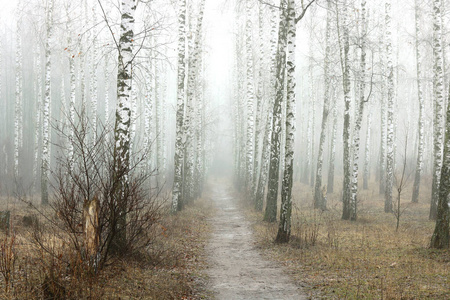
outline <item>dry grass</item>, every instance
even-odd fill
[[[206,267],[204,260],[204,247],[211,231],[206,221],[214,212],[213,206],[208,200],[199,199],[195,204],[187,206],[185,210],[175,216],[166,215],[160,223],[156,232],[154,242],[148,252],[139,257],[130,257],[106,267],[96,279],[86,278],[67,286],[77,285],[76,289],[83,289],[83,291],[73,290],[68,290],[66,285],[64,297],[78,299],[81,293],[83,299],[204,299],[210,297],[206,290],[205,277],[201,271]],[[14,288],[6,293],[4,280],[0,274],[0,299],[44,299],[43,284],[45,280],[46,272],[45,267],[49,264],[46,256],[38,251],[31,241],[30,231],[23,223],[23,216],[30,215],[33,211],[21,203],[5,200],[1,209],[9,209],[16,238],[15,245]],[[6,238],[5,234],[0,232],[0,241]],[[68,275],[61,275],[63,281]]]
[[[260,245],[266,254],[286,266],[292,276],[312,298],[361,299],[450,299],[450,250],[439,251],[428,249],[429,243],[434,227],[434,222],[428,220],[429,200],[421,199],[421,203],[410,204],[410,194],[404,194],[403,199],[405,211],[401,218],[399,231],[395,231],[395,216],[384,213],[384,199],[373,191],[360,191],[358,211],[358,220],[354,222],[341,220],[341,203],[337,194],[329,195],[328,200],[330,211],[320,212],[312,209],[312,192],[309,186],[296,184],[294,194],[293,225],[291,242],[287,245],[278,245],[273,243],[277,228],[276,224],[261,223],[261,216],[253,212],[249,213],[255,222],[255,231]],[[424,188],[422,195],[428,195],[429,191]]]

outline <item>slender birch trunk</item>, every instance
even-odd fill
[[[269,101],[268,101],[267,114],[265,118],[266,122],[264,133],[263,144],[261,156],[261,165],[256,196],[256,209],[260,211],[263,209],[263,203],[264,195],[267,183],[269,165],[270,161],[270,150],[272,131],[272,116],[274,101],[276,96],[275,85],[275,78],[277,51],[277,22],[278,10],[271,6],[270,9],[270,58],[271,56],[270,65]],[[275,0],[270,3],[275,4]]]
[[[41,204],[46,205],[48,204],[48,172],[50,165],[50,118],[51,96],[51,51],[50,44],[52,39],[53,21],[53,0],[49,0],[47,10],[47,18],[46,23],[47,29],[47,33],[45,45],[45,56],[46,60],[45,73],[45,93],[43,105],[43,124],[42,148],[41,171]]]
[[[436,225],[431,239],[430,246],[432,248],[442,249],[449,248],[450,244],[450,210],[449,205],[450,183],[450,105],[448,105],[446,115],[445,131],[443,155],[443,166],[442,164],[439,192],[439,197],[436,212]],[[434,2],[440,1],[438,0]]]
[[[366,101],[365,96],[365,81],[366,59],[366,30],[367,26],[366,21],[366,10],[365,6],[367,1],[363,0],[361,2],[361,34],[360,41],[361,55],[360,62],[359,85],[359,109],[358,109],[353,132],[352,153],[352,163],[353,165],[351,179],[351,195],[349,208],[350,220],[355,221],[357,218],[357,204],[358,184],[359,162],[360,140],[360,132],[364,109],[364,105]]]
[[[370,164],[371,142],[371,137],[372,117],[372,113],[371,109],[373,106],[369,103],[367,118],[366,138],[365,142],[364,161],[363,182],[363,189],[366,190],[368,189],[368,184],[370,176]]]
[[[183,163],[184,159],[183,146],[183,140],[184,136],[183,131],[183,125],[185,101],[185,84],[186,68],[185,64],[186,46],[186,0],[179,0],[178,23],[178,55],[177,94],[176,126],[176,135],[175,152],[174,163],[175,167],[174,174],[174,180],[172,192],[172,213],[176,213],[177,211],[181,210],[183,202],[181,198],[183,186]]]
[[[97,37],[96,22],[97,24],[96,7],[95,3],[92,7],[92,25],[93,23],[92,32],[92,48],[93,50],[91,55],[90,78],[91,82],[90,83],[90,94],[91,112],[90,112],[92,120],[92,140],[94,144],[97,139],[97,134],[98,106],[97,73],[98,64]]]
[[[286,24],[288,28],[287,33],[287,88],[286,111],[286,131],[285,154],[285,165],[282,184],[280,218],[279,226],[277,236],[275,241],[279,243],[285,243],[289,242],[291,229],[292,194],[293,176],[294,143],[295,129],[295,113],[296,107],[295,84],[295,58],[296,38],[295,5],[294,0],[288,0],[288,6],[286,15],[287,19]]]
[[[22,41],[21,26],[20,21],[17,24],[16,41],[15,74],[15,108],[14,131],[14,175],[17,181],[19,178],[19,153],[22,147],[23,141],[22,142],[23,120],[23,93],[22,88],[23,84],[22,65]]]
[[[267,198],[264,220],[270,222],[275,222],[277,214],[277,202],[279,179],[279,174],[280,152],[281,143],[280,139],[281,135],[281,116],[284,93],[284,88],[286,65],[287,30],[287,0],[281,0],[280,5],[281,9],[279,30],[278,37],[277,62],[277,68],[275,86],[276,96],[273,108],[272,130],[270,156],[270,161]]]
[[[264,39],[263,17],[264,19],[263,10],[263,4],[259,2],[258,9],[258,28],[259,44],[258,71],[256,101],[255,133],[253,157],[254,164],[253,169],[252,196],[255,197],[254,205],[257,206],[256,200],[256,196],[258,183],[258,173],[261,163],[260,147],[261,131],[261,124],[263,105],[263,92],[264,94],[263,85],[263,69],[264,47],[263,39]]]
[[[329,163],[327,183],[327,193],[334,193],[334,176],[335,166],[336,148],[337,126],[337,89],[334,90],[332,97],[332,111],[333,123],[331,132],[330,147]],[[331,85],[333,86],[338,83],[336,79],[332,78]]]
[[[418,133],[418,143],[417,158],[415,174],[413,189],[412,200],[413,204],[418,202],[420,186],[421,177],[423,161],[424,143],[424,102],[422,82],[421,57],[420,44],[419,40],[420,36],[420,22],[419,18],[420,10],[418,0],[415,0],[415,37],[416,59],[417,85],[419,108]]]
[[[443,156],[443,141],[444,131],[443,127],[444,117],[443,113],[444,105],[443,68],[442,34],[441,13],[441,0],[433,0],[433,39],[434,75],[433,82],[434,110],[435,114],[434,119],[434,155],[433,176],[431,202],[429,218],[432,220],[436,220],[437,214],[437,206],[439,198],[439,189]]]
[[[246,94],[247,116],[246,152],[246,167],[247,165],[246,187],[249,192],[253,191],[253,168],[254,160],[253,162],[254,144],[254,98],[253,55],[252,11],[252,2],[247,0],[246,11],[245,42],[246,54]]]
[[[117,200],[123,200],[119,198],[125,193],[128,186],[128,179],[127,174],[129,170],[131,143],[131,131],[132,89],[132,75],[134,27],[134,16],[136,8],[136,0],[122,0],[121,5],[121,24],[118,60],[117,95],[116,116],[114,133],[115,145],[114,151],[115,171],[119,174],[125,174],[119,188],[118,193],[116,193]],[[116,226],[117,233],[114,242],[113,248],[120,251],[126,244],[126,203],[119,203],[123,207],[119,211],[118,223]]]
[[[394,95],[394,71],[393,64],[391,22],[391,1],[387,0],[385,4],[386,13],[385,17],[386,27],[386,32],[385,37],[386,41],[387,65],[387,138],[386,151],[387,149],[386,158],[386,180],[385,203],[384,208],[385,212],[392,212],[393,207],[392,200],[392,195],[394,175]]]
[[[343,6],[343,20],[341,25],[338,19],[337,26],[339,31],[342,29],[342,36],[339,32],[340,52],[341,65],[343,76],[344,106],[343,142],[343,167],[344,171],[343,188],[343,210],[342,219],[346,220],[350,219],[349,209],[351,192],[350,179],[351,175],[350,170],[350,105],[351,101],[350,92],[350,73],[349,50],[349,38],[348,15],[347,1],[344,1]]]
[[[38,177],[39,161],[39,155],[41,148],[40,146],[42,129],[41,127],[42,115],[41,105],[42,103],[42,86],[41,65],[41,61],[39,45],[37,42],[34,55],[35,57],[35,74],[36,78],[34,86],[35,104],[36,102],[35,111],[35,121],[34,144],[34,150],[33,175],[33,185],[36,187]]]
[[[327,3],[327,14],[326,37],[326,43],[324,63],[324,99],[322,117],[321,133],[320,136],[317,160],[316,175],[315,183],[314,204],[314,208],[319,208],[326,211],[326,201],[322,191],[322,178],[323,158],[323,154],[326,135],[329,110],[330,86],[330,79],[329,70],[331,53],[331,49],[330,45],[331,41],[331,21],[332,15],[331,4],[330,0]]]

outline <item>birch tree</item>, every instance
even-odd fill
[[[344,105],[343,143],[343,166],[344,170],[343,189],[343,210],[342,219],[346,220],[350,219],[349,201],[350,199],[350,180],[351,176],[350,169],[350,105],[351,101],[350,92],[350,73],[349,50],[349,35],[348,14],[347,1],[345,0],[343,4],[342,25],[338,19],[337,24],[340,46],[340,58],[343,77]],[[338,18],[339,18],[339,13],[337,13]]]
[[[336,147],[337,125],[337,91],[335,88],[332,97],[332,111],[333,123],[331,131],[330,148],[329,153],[329,165],[328,169],[327,188],[327,193],[334,193],[334,175],[335,167]],[[331,85],[334,86],[337,84],[336,78],[332,78]]]
[[[46,62],[45,67],[45,92],[43,106],[43,123],[42,148],[41,171],[41,204],[45,205],[48,204],[48,174],[50,158],[50,115],[51,93],[51,51],[50,44],[52,39],[53,21],[53,0],[49,0],[46,12],[47,15],[46,20],[46,28],[45,53],[45,58]]]
[[[253,74],[254,70],[253,65],[253,59],[252,16],[252,1],[246,1],[246,14],[245,37],[246,59],[246,93],[247,115],[246,153],[246,164],[247,168],[246,185],[248,192],[253,192],[253,175],[254,162],[253,158],[254,148],[254,138],[255,140],[254,131],[255,128],[254,123],[254,85],[253,81],[254,79]]]
[[[172,192],[172,214],[182,209],[181,203],[182,185],[183,175],[182,177],[184,156],[183,151],[183,123],[184,113],[185,81],[186,68],[185,63],[185,54],[186,48],[185,44],[186,40],[186,0],[179,0],[178,21],[178,61],[177,84],[177,99],[176,122],[176,138],[175,147],[174,168],[175,166],[174,175],[174,180]]]
[[[267,183],[269,163],[270,161],[270,150],[272,131],[272,115],[274,100],[276,95],[275,88],[275,78],[277,51],[277,18],[279,11],[274,6],[275,1],[272,1],[270,8],[270,58],[270,69],[269,96],[267,108],[267,113],[265,117],[265,125],[262,149],[261,158],[261,164],[260,173],[256,195],[255,205],[257,210],[263,210],[263,202],[264,194]]]
[[[284,88],[286,65],[287,28],[287,0],[280,0],[280,18],[278,35],[277,58],[276,76],[275,87],[276,95],[272,113],[272,129],[270,151],[270,159],[268,185],[268,189],[264,219],[266,221],[271,222],[275,222],[277,214],[277,200],[279,180],[280,149],[281,147],[281,115],[284,92]]]
[[[386,184],[385,199],[384,212],[392,212],[393,207],[392,200],[392,194],[394,175],[394,95],[394,69],[393,65],[392,42],[391,13],[391,1],[389,0],[385,2],[385,21],[386,31],[385,36],[386,44],[387,66],[387,142],[386,147],[387,151],[386,156]]]
[[[121,205],[120,216],[116,225],[117,235],[114,242],[114,248],[118,250],[122,250],[126,243],[126,204],[118,202],[128,187],[128,180],[127,173],[129,169],[131,136],[130,132],[132,101],[132,73],[134,28],[134,16],[136,8],[136,4],[135,0],[122,0],[121,5],[121,14],[120,39],[118,45],[118,63],[117,86],[117,99],[114,134],[115,145],[114,154],[114,164],[116,174],[125,174],[116,195],[116,204]]]
[[[16,87],[15,92],[15,109],[14,132],[14,174],[17,180],[19,176],[19,153],[23,143],[22,139],[23,127],[23,92],[22,87],[23,87],[22,64],[22,41],[21,26],[20,21],[17,23],[16,38],[16,61],[15,66],[16,70],[15,83]]]
[[[437,206],[439,198],[439,189],[443,159],[443,139],[444,135],[443,124],[444,118],[443,111],[444,107],[443,64],[442,33],[441,4],[441,0],[433,0],[433,56],[434,60],[433,71],[433,87],[434,109],[434,122],[433,126],[434,132],[434,154],[433,173],[432,190],[430,210],[429,218],[435,220],[437,216]]]
[[[450,190],[450,106],[447,106],[445,129],[443,156],[443,163],[441,171],[441,175],[439,189],[439,197],[436,212],[436,225],[430,243],[430,247],[440,249],[449,248],[450,244],[450,233],[449,235],[450,217],[449,198]]]
[[[365,81],[366,59],[366,35],[367,31],[366,16],[366,0],[361,0],[361,19],[360,24],[361,28],[360,37],[360,44],[359,44],[361,55],[360,59],[359,82],[359,107],[356,118],[353,132],[352,151],[352,163],[353,165],[351,179],[351,195],[349,208],[350,210],[350,220],[356,221],[357,217],[357,201],[358,185],[359,161],[360,139],[360,131],[362,124],[364,105],[367,101],[365,97]]]
[[[291,222],[292,200],[293,170],[295,123],[295,104],[296,100],[295,93],[295,58],[296,38],[295,5],[294,0],[288,0],[287,13],[286,11],[287,39],[287,82],[286,115],[286,131],[285,154],[285,166],[283,175],[281,197],[280,221],[277,236],[275,241],[279,243],[286,243],[290,240]]]
[[[325,211],[326,205],[325,200],[323,196],[322,189],[322,179],[323,157],[329,111],[330,85],[330,81],[331,77],[329,73],[331,54],[331,49],[330,45],[331,41],[331,28],[332,16],[331,1],[329,0],[327,2],[327,13],[326,36],[326,41],[324,63],[324,97],[322,117],[321,133],[320,136],[317,160],[316,175],[315,183],[314,202],[314,208],[320,208]]]
[[[422,82],[421,57],[420,43],[419,40],[421,32],[420,31],[420,18],[419,20],[420,8],[417,0],[415,0],[415,39],[416,61],[417,88],[419,107],[418,134],[418,141],[417,158],[415,174],[413,189],[412,200],[413,203],[417,203],[420,189],[420,185],[422,169],[423,162],[424,142],[424,102]]]

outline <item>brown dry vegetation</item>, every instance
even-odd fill
[[[254,229],[260,246],[266,255],[286,266],[294,280],[304,288],[305,292],[313,298],[362,299],[450,299],[450,250],[429,250],[429,243],[435,223],[428,220],[430,189],[422,187],[420,203],[416,204],[410,203],[411,196],[408,188],[402,195],[404,213],[401,217],[399,231],[395,230],[396,221],[394,215],[384,213],[384,198],[371,190],[359,192],[358,220],[354,222],[341,220],[342,207],[338,194],[327,195],[329,211],[322,212],[312,209],[313,196],[312,187],[297,183],[294,189],[293,196],[294,200],[292,238],[288,245],[273,244],[278,225],[262,222],[261,215],[247,210],[254,221]],[[372,187],[378,187],[376,183],[372,181]]]
[[[26,226],[23,221],[23,216],[28,216],[36,212],[22,203],[15,203],[13,198],[2,200],[1,210],[11,210],[13,234],[8,237],[2,232],[0,236],[0,244],[11,241],[11,237],[15,236],[12,274],[12,283],[7,291],[4,277],[0,274],[0,299],[38,299],[49,298],[45,289],[59,290],[60,294],[50,299],[200,299],[204,299],[209,297],[205,287],[205,278],[202,271],[205,267],[203,252],[210,230],[207,224],[207,219],[214,211],[212,204],[204,199],[197,200],[195,204],[187,206],[185,210],[175,216],[164,215],[157,227],[153,244],[147,252],[138,257],[129,257],[104,268],[97,278],[83,274],[79,274],[82,270],[74,271],[77,261],[74,257],[70,272],[58,264],[58,258],[52,260],[48,255],[38,250],[32,241],[31,228]],[[73,280],[75,271],[79,275],[77,280]],[[70,257],[70,253],[61,253],[61,257],[66,256]],[[55,281],[45,279],[53,276]],[[62,289],[59,283],[65,284]]]

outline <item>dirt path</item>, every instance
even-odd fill
[[[233,198],[226,187],[217,184],[212,186],[213,200],[218,208],[218,212],[211,221],[213,228],[212,237],[207,247],[208,260],[210,267],[207,271],[211,284],[211,289],[215,294],[216,299],[236,300],[241,299],[307,299],[283,272],[281,267],[265,259],[254,246],[255,242],[250,228],[250,224],[236,206]]]

